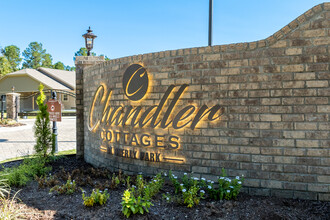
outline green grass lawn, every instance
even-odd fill
[[[54,155],[59,156],[63,155],[63,156],[67,155],[71,155],[76,154],[76,149],[71,149],[73,150],[68,150],[59,152]],[[17,158],[13,158],[5,160],[0,162],[0,164],[8,162],[10,162],[24,159],[26,157],[15,157]],[[31,157],[33,157],[32,155]]]
[[[63,110],[62,113],[73,113],[77,111],[74,109],[69,110],[71,109],[67,110]],[[26,119],[34,119],[37,117],[35,116],[26,116]],[[40,110],[37,110],[33,111],[28,111],[25,113],[38,113],[39,111]],[[5,111],[4,114],[3,118],[5,119],[7,118],[7,114]],[[1,111],[0,113],[0,118],[1,116]],[[21,119],[22,119],[22,117],[18,117]]]
[[[72,109],[67,109],[69,110],[62,110],[62,113],[73,113],[77,111],[74,109],[70,110]],[[25,113],[37,113],[41,111],[38,110],[34,110],[36,111],[28,111]]]
[[[62,113],[74,113],[77,111],[74,109],[71,109],[67,110],[63,110]],[[38,110],[34,110],[36,111],[28,111],[25,113],[37,113],[41,111]],[[37,117],[35,116],[26,116],[26,119],[34,119]],[[21,117],[20,117],[21,119],[23,118]],[[66,116],[61,116],[64,117]]]

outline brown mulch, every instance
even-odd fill
[[[145,215],[135,215],[130,219],[153,219],[157,220],[164,219],[225,219],[293,219],[330,219],[330,202],[325,202],[301,200],[287,199],[271,197],[253,196],[241,193],[236,201],[220,201],[202,200],[199,205],[193,208],[188,208],[182,205],[175,203],[168,203],[163,200],[161,195],[167,191],[172,192],[173,190],[172,186],[167,182],[161,192],[152,201],[153,205]],[[110,197],[105,206],[98,206],[90,208],[85,207],[82,202],[81,192],[77,192],[72,195],[59,195],[49,192],[49,188],[38,188],[38,182],[34,181],[22,188],[18,195],[21,201],[18,205],[23,205],[24,209],[25,217],[31,219],[126,219],[121,212],[121,205],[122,195],[126,187],[122,185],[115,189],[110,190]],[[81,160],[76,160],[74,156],[70,156],[52,163],[53,170],[51,174],[59,178],[67,173],[75,172],[79,170],[85,175],[91,172],[95,174],[90,174],[95,185],[110,179],[101,175],[108,172],[101,169],[95,169],[90,165]],[[82,178],[77,177],[77,181],[81,181],[82,187],[89,195],[93,188],[89,185],[82,182]],[[19,162],[5,163],[5,167],[19,164]],[[72,178],[76,177],[73,174]]]

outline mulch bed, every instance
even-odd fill
[[[257,196],[252,196],[242,193],[238,197],[237,201],[220,201],[202,200],[199,205],[193,208],[189,208],[175,203],[168,203],[163,200],[161,194],[173,191],[172,187],[169,182],[166,182],[163,189],[152,201],[154,205],[149,209],[149,213],[142,215],[135,215],[129,219],[156,219],[154,220],[166,219],[249,219],[330,219],[330,202],[309,201]],[[72,195],[59,195],[49,192],[49,188],[39,188],[37,182],[33,181],[21,189],[18,196],[21,201],[18,205],[23,203],[26,210],[26,217],[32,219],[126,219],[121,212],[121,199],[126,186],[120,186],[116,189],[110,190],[110,197],[105,206],[98,206],[90,208],[84,207],[80,191]],[[66,172],[71,172],[77,169],[87,172],[108,172],[100,169],[94,169],[82,160],[76,160],[74,155],[59,160],[51,164],[53,168],[51,174],[57,176],[59,176]],[[101,174],[98,177],[95,173],[93,180],[96,184],[104,182],[109,179],[104,178]],[[83,187],[89,196],[93,188],[88,185]],[[18,165],[20,162],[11,162],[4,165],[9,166]],[[18,188],[13,190],[19,190]]]

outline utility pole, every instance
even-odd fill
[[[212,46],[212,28],[213,12],[213,0],[209,0],[209,25],[208,40],[208,46]]]

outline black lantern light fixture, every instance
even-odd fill
[[[90,56],[90,52],[93,48],[93,42],[96,37],[98,37],[94,34],[93,34],[91,29],[89,26],[89,29],[88,29],[86,34],[82,35],[85,39],[85,44],[87,51],[87,56]]]

